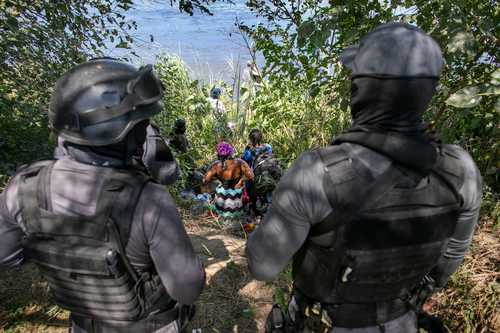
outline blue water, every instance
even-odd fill
[[[248,24],[257,23],[256,19],[245,5],[245,0],[233,0],[233,4],[217,2],[209,7],[214,16],[209,16],[198,11],[192,16],[184,13],[180,13],[175,2],[172,8],[169,1],[159,0],[136,0],[133,8],[125,13],[128,19],[136,21],[138,28],[131,33],[135,40],[132,50],[141,58],[132,57],[132,61],[138,63],[152,63],[157,55],[166,52],[172,54],[179,55],[187,65],[193,78],[212,82],[221,79],[230,80],[238,63],[243,68],[251,58],[249,52],[235,25],[236,18]],[[108,55],[117,57],[130,55],[131,50],[118,49],[110,44],[107,51]],[[151,34],[154,38],[151,43]]]

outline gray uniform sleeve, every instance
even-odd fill
[[[23,231],[16,221],[13,212],[16,208],[17,194],[17,178],[14,178],[6,189],[0,195],[0,268],[10,268],[21,264],[23,260],[23,250],[21,242],[24,235]]]
[[[149,184],[149,189],[145,189],[146,195],[144,199],[148,201],[145,207],[144,211],[146,218],[149,211],[155,210],[152,206],[157,207],[157,213],[148,217],[153,221],[144,221],[144,232],[148,243],[149,251],[155,267],[161,278],[163,284],[171,296],[179,302],[183,304],[192,304],[198,297],[201,293],[205,282],[205,273],[200,259],[196,254],[185,230],[180,217],[172,199],[169,193],[165,191],[162,187],[155,184]]]
[[[179,178],[180,172],[176,161],[170,149],[166,143],[165,140],[160,134],[158,129],[152,125],[147,126],[147,136],[143,148],[144,152],[142,158],[143,162],[151,174],[152,177],[160,183],[164,185],[169,185],[174,183]]]
[[[444,286],[452,274],[456,271],[463,260],[472,240],[473,235],[479,216],[482,197],[482,181],[480,173],[470,155],[460,147],[456,146],[448,146],[455,154],[459,156],[465,169],[464,182],[462,188],[458,191],[462,196],[464,203],[458,219],[457,225],[444,253],[431,273],[431,275],[436,282],[436,287],[440,288]]]
[[[273,201],[260,226],[250,236],[246,248],[246,252],[250,270],[255,278],[261,280],[270,280],[275,278],[285,267],[302,245],[307,237],[311,226],[322,221],[331,213],[332,209],[325,192],[323,182],[325,174],[324,167],[316,151],[303,153],[292,165],[280,181],[273,195]]]

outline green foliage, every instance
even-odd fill
[[[160,128],[164,136],[168,136],[171,132],[175,119],[182,118],[186,121],[187,129],[186,134],[190,144],[189,151],[184,154],[178,154],[176,157],[178,161],[185,179],[185,177],[193,168],[203,166],[214,158],[214,149],[216,141],[214,134],[214,123],[209,102],[207,98],[208,94],[208,87],[204,86],[199,82],[189,78],[187,68],[183,62],[178,56],[164,54],[157,57],[155,65],[155,69],[165,89],[165,94],[163,100],[165,110],[155,117],[154,121]],[[183,182],[178,182],[175,191],[181,190],[183,186]]]
[[[191,142],[191,153],[195,159],[202,161],[214,150],[215,138],[213,134],[213,120],[210,105],[207,98],[209,89],[201,83],[195,80],[190,80],[186,66],[179,57],[164,55],[157,58],[155,67],[161,80],[165,87],[165,95],[164,99],[165,111],[155,119],[163,129],[171,129],[176,118],[182,118],[186,120],[187,126],[187,134],[188,138],[192,138]]]
[[[163,84],[165,89],[163,102],[164,104],[164,111],[160,114],[156,120],[160,126],[169,128],[178,117],[184,117],[188,114],[189,104],[189,98],[196,94],[196,89],[189,77],[187,69],[181,59],[175,56],[164,54],[157,57],[155,64],[155,70]]]
[[[246,143],[248,131],[255,126],[263,131],[265,141],[271,144],[277,156],[285,166],[289,164],[304,151],[312,147],[328,145],[332,138],[332,133],[339,133],[348,125],[350,117],[349,113],[336,110],[328,103],[331,94],[321,88],[315,99],[303,91],[308,88],[290,81],[265,80],[257,86],[251,82],[240,82],[238,91],[226,86],[223,101],[228,115],[227,120],[235,123],[236,127],[233,136],[228,139],[237,149],[241,153]],[[214,148],[216,141],[214,130],[214,120],[207,96],[211,87],[189,79],[188,71],[180,58],[169,55],[163,55],[157,58],[155,68],[166,90],[164,99],[165,111],[156,117],[155,121],[166,135],[170,131],[176,118],[181,117],[187,121],[187,133],[191,146],[189,154],[198,166],[208,163],[215,157]],[[185,159],[183,155],[179,155],[183,168]]]
[[[134,38],[128,33],[137,27],[136,23],[125,16],[133,4],[133,0],[86,0],[80,1],[0,0],[0,185],[18,165],[34,160],[51,156],[53,144],[49,139],[49,131],[47,127],[47,110],[52,87],[60,76],[71,67],[87,59],[102,55],[105,48],[113,45],[117,48],[130,48]],[[178,5],[180,10],[192,15],[194,9],[198,9],[203,13],[209,13],[208,6],[217,0],[179,0]],[[131,50],[130,55],[136,54]],[[177,2],[173,0],[170,5]]]
[[[75,64],[100,53],[107,41],[113,42],[120,46],[127,46],[132,40],[127,31],[136,27],[135,23],[126,19],[124,14],[132,4],[132,0],[40,1],[33,1],[0,1],[0,78],[0,161],[0,174],[11,173],[16,166],[37,159],[49,157],[53,146],[50,142],[47,126],[47,111],[51,90],[58,77]]]
[[[266,142],[271,143],[278,158],[284,161],[284,165],[288,165],[304,151],[315,147],[326,146],[332,139],[332,133],[338,133],[345,129],[350,119],[350,114],[333,108],[325,102],[327,100],[324,90],[320,91],[315,99],[304,92],[306,88],[291,81],[265,81],[250,104],[254,115],[249,127],[258,127],[263,131]]]
[[[493,192],[492,188],[486,184],[484,184],[483,189],[483,199],[481,209],[481,213],[485,216],[490,216],[492,221],[492,229],[498,232],[500,225],[500,202],[498,193]]]
[[[298,85],[314,99],[326,99],[331,108],[339,114],[349,111],[349,72],[340,65],[339,54],[344,47],[355,43],[365,34],[379,24],[392,21],[401,21],[415,24],[429,33],[442,47],[446,65],[441,77],[437,93],[426,116],[432,127],[441,132],[444,141],[460,144],[468,149],[477,163],[486,181],[496,194],[500,191],[499,157],[500,87],[498,65],[500,42],[498,38],[500,13],[496,1],[465,0],[461,1],[440,0],[360,1],[305,1],[293,0],[285,2],[279,0],[251,1],[246,3],[263,21],[255,26],[240,26],[255,42],[255,47],[264,55],[266,62],[264,72],[272,82],[292,81],[294,85]],[[324,133],[315,131],[309,134],[312,139]]]

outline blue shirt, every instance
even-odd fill
[[[272,146],[269,144],[264,144],[258,147],[248,145],[245,149],[243,153],[242,158],[249,166],[253,168],[253,163],[257,156],[263,153],[264,153],[272,154]]]

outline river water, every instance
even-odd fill
[[[198,11],[192,16],[179,12],[176,2],[172,8],[169,1],[161,0],[136,0],[132,9],[126,12],[127,19],[136,21],[138,28],[131,33],[135,40],[132,50],[138,54],[140,58],[131,57],[133,62],[140,63],[152,63],[158,54],[165,53],[179,55],[187,65],[193,78],[213,82],[220,79],[230,80],[238,64],[243,68],[251,57],[245,44],[235,25],[236,19],[252,25],[258,21],[245,5],[245,0],[233,0],[233,4],[218,2],[210,6],[213,16],[203,14]],[[129,56],[131,50],[118,49],[111,45],[107,49],[107,55],[118,57]]]

